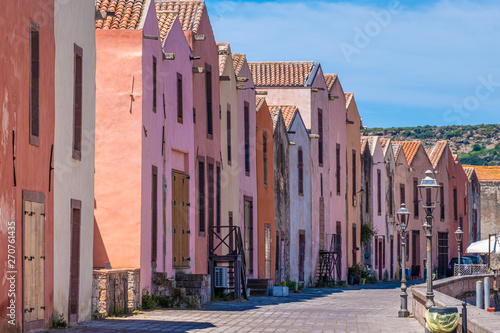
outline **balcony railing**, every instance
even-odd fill
[[[454,276],[474,275],[487,274],[487,265],[485,264],[455,264],[454,267]]]

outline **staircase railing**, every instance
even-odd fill
[[[225,261],[230,261],[234,262],[234,284],[235,298],[240,298],[240,295],[247,299],[246,264],[244,246],[240,227],[236,226],[217,226],[217,227],[208,227],[209,245],[209,260],[212,261],[218,257],[222,258],[225,257]]]

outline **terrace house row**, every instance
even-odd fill
[[[426,266],[426,242],[425,231],[421,228],[425,220],[426,213],[422,207],[422,199],[418,186],[428,170],[432,170],[437,183],[441,186],[437,194],[437,205],[433,212],[433,264],[432,271],[437,272],[438,276],[446,276],[449,260],[458,255],[458,245],[454,234],[459,226],[464,232],[461,249],[462,254],[469,243],[477,239],[477,228],[469,225],[469,209],[473,206],[473,217],[479,218],[478,202],[475,207],[469,189],[478,185],[473,175],[468,176],[457,157],[452,154],[447,141],[438,141],[435,146],[426,149],[420,141],[397,141],[376,137],[362,137],[363,186],[366,194],[363,198],[363,223],[369,223],[375,232],[373,239],[364,248],[364,264],[371,266],[378,278],[387,280],[394,279],[403,259],[412,276],[423,277]],[[407,226],[406,237],[406,253],[401,255],[401,236],[396,213],[403,203],[411,214],[406,222]],[[429,193],[423,193],[425,202],[435,201],[435,197],[430,197]],[[379,197],[382,192],[385,197],[386,204]],[[385,164],[386,171],[380,169],[380,164]],[[380,219],[384,214],[385,220]],[[386,152],[383,159],[382,152]],[[470,236],[471,231],[474,235]]]
[[[0,287],[1,298],[0,327],[1,332],[39,330],[49,327],[61,314],[70,323],[91,319],[90,301],[92,290],[92,234],[94,183],[95,59],[95,37],[92,25],[95,11],[93,2],[45,0],[41,1],[18,1],[5,3],[3,9],[6,16],[0,23],[0,28],[5,37],[0,42],[2,51],[0,93],[2,109],[0,140],[2,147],[0,151],[0,212],[2,217],[0,238],[5,250],[0,255],[3,264],[0,274],[11,279]]]

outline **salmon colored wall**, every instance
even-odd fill
[[[194,181],[196,197],[196,201],[199,196],[198,191],[198,173],[197,156],[201,156],[205,157],[205,180],[208,180],[207,174],[208,166],[206,158],[210,157],[214,159],[214,176],[216,169],[216,163],[220,161],[220,130],[219,107],[220,103],[219,84],[219,69],[218,50],[208,16],[206,9],[204,7],[198,33],[206,36],[206,39],[202,41],[194,41],[191,32],[184,33],[189,38],[188,43],[192,44],[193,56],[200,56],[201,59],[193,61],[192,66],[197,67],[205,67],[205,63],[210,65],[212,69],[212,96],[213,124],[213,136],[211,140],[207,138],[206,96],[205,93],[205,74],[193,73],[193,91],[199,92],[193,95],[193,106],[196,110],[196,123],[194,126],[194,149],[196,156],[194,156],[195,162],[195,174]],[[208,274],[208,246],[207,242],[208,224],[208,195],[206,195],[206,219],[205,223],[206,229],[205,233],[199,233],[198,215],[196,212],[196,228],[191,233],[195,235],[194,242],[190,242],[190,246],[194,246],[195,252],[195,257],[190,259],[194,265],[194,273],[201,274]],[[205,193],[208,194],[208,181],[205,184]],[[214,216],[216,212],[214,199]],[[198,203],[196,202],[196,209],[198,209]],[[214,182],[214,193],[215,191],[215,180]]]
[[[16,227],[15,249],[16,297],[15,325],[7,324],[7,308],[9,300],[8,293],[10,285],[5,278],[0,284],[0,332],[13,332],[22,329],[23,289],[22,269],[23,257],[23,190],[44,194],[45,214],[45,315],[44,326],[48,328],[53,308],[53,203],[53,193],[49,191],[49,170],[51,148],[54,141],[54,121],[55,105],[54,88],[55,58],[54,31],[54,0],[31,1],[22,0],[3,4],[4,17],[0,22],[0,29],[5,37],[0,40],[2,55],[0,59],[0,71],[2,75],[0,82],[1,127],[0,134],[0,168],[2,176],[0,184],[0,244],[5,247],[0,253],[0,259],[3,264],[0,274],[6,276],[8,234],[7,223],[14,220]],[[40,146],[34,146],[29,143],[30,71],[30,20],[36,21],[40,29],[40,96],[39,104],[40,116]],[[15,162],[17,186],[13,186],[13,176],[12,131],[15,131]]]
[[[104,267],[106,261],[110,262],[112,268],[139,268],[141,249],[141,189],[142,137],[143,133],[142,122],[142,31],[120,30],[96,30],[96,150],[95,197],[94,268]]]
[[[262,279],[266,277],[265,274],[265,224],[269,223],[271,227],[271,280],[275,278],[275,269],[276,247],[275,240],[275,227],[274,186],[273,157],[274,155],[273,144],[273,124],[266,101],[257,113],[256,118],[257,133],[256,131],[256,146],[257,184],[257,218],[258,240],[257,244],[258,252],[258,278]],[[264,166],[262,142],[264,130],[267,135],[267,186],[264,185]]]

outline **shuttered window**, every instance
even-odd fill
[[[336,144],[336,189],[337,195],[340,195],[341,193],[341,164],[340,159],[341,154],[340,150],[341,150],[340,144]]]
[[[318,144],[318,151],[319,165],[322,166],[323,164],[323,113],[321,109],[318,109],[318,133],[319,137]]]
[[[250,134],[249,113],[249,106],[248,102],[244,102],[244,142],[245,164],[245,170],[246,176],[250,176]]]
[[[198,163],[198,208],[199,230],[201,232],[205,232],[205,165],[204,161],[199,160]]]
[[[39,38],[39,28],[37,24],[31,21],[30,28],[30,64],[31,62],[30,74],[30,144],[39,146],[40,142],[39,127],[40,127],[39,100],[39,91],[40,69],[40,61]]]
[[[152,67],[153,75],[153,83],[152,81],[153,87],[153,112],[156,112],[157,108],[157,61],[156,57],[153,56],[153,63]]]
[[[352,195],[353,193],[352,203],[353,207],[355,204],[354,196],[357,194],[357,172],[356,174],[357,167],[356,162],[357,152],[353,148],[352,153]]]
[[[220,164],[221,163],[217,162],[216,173],[216,220],[217,232],[220,233],[221,219],[221,169]]]
[[[445,208],[444,191],[444,184],[442,183],[438,184],[440,185],[440,219],[443,220],[445,219]]]
[[[393,179],[392,175],[390,175],[389,178],[389,215],[393,215]]]
[[[74,47],[74,92],[73,135],[73,148],[72,157],[77,160],[81,160],[82,129],[82,102],[83,88],[82,84],[83,64],[83,51],[80,47],[75,44]]]
[[[183,122],[183,81],[181,73],[177,73],[177,122],[182,124]]]
[[[414,178],[413,181],[413,195],[414,213],[414,218],[417,219],[418,219],[419,215],[419,208],[418,203],[419,205],[418,192],[418,179]]]
[[[214,171],[214,164],[212,163],[208,163],[207,177],[208,179],[208,223],[209,227],[213,227],[214,225]]]
[[[268,168],[267,163],[268,165],[267,148],[267,135],[266,131],[263,131],[263,170],[264,186],[267,187],[268,179]]]
[[[212,107],[213,109],[212,102],[212,77],[211,66],[207,64],[205,66],[205,78],[206,100],[207,123],[207,135],[209,139],[212,139],[213,131],[213,112]]]
[[[158,209],[158,188],[157,184],[158,180],[158,170],[156,166],[152,166],[152,179],[151,202],[151,212],[152,220],[151,231],[152,229],[151,236],[151,256],[152,268],[155,269],[157,262],[157,241],[158,235],[157,237],[158,223],[157,215]]]
[[[227,104],[227,154],[228,164],[231,165],[232,158],[231,145],[231,105],[229,104]]]
[[[382,205],[382,199],[381,180],[381,170],[377,170],[377,211],[378,215],[381,215]]]
[[[298,191],[299,195],[303,195],[303,151],[301,147],[298,150],[298,166],[297,164],[298,172]]]
[[[453,192],[453,197],[454,219],[455,221],[458,220],[458,215],[457,198],[457,189],[458,188],[454,187]]]

